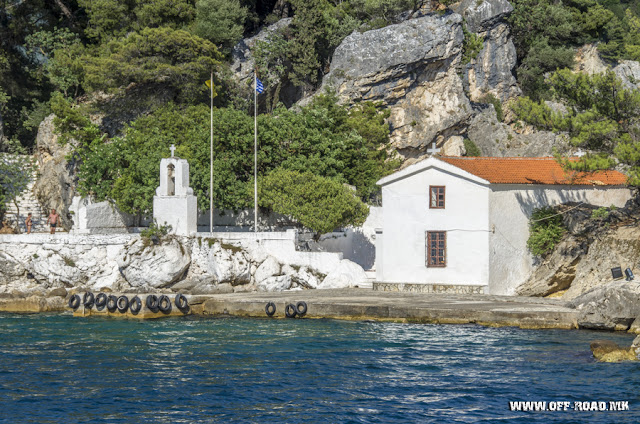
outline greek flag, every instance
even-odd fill
[[[260,95],[264,90],[263,83],[258,79],[256,77],[256,90]]]

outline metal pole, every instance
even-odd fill
[[[258,211],[257,188],[257,73],[254,69],[254,232],[258,233]]]
[[[210,100],[211,104],[210,134],[210,232],[213,233],[213,207],[214,209],[213,200],[213,71],[211,71],[210,88],[211,88],[210,92],[211,98]]]

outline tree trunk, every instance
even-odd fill
[[[13,201],[14,205],[16,208],[16,230],[17,234],[20,234],[21,233],[20,226],[20,219],[19,206],[16,198],[14,198]]]

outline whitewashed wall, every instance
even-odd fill
[[[628,188],[611,188],[576,186],[559,186],[537,185],[527,186],[515,185],[492,185],[489,198],[491,234],[490,239],[490,275],[489,290],[490,294],[509,295],[515,294],[515,289],[527,279],[533,270],[534,260],[526,245],[529,234],[529,219],[534,209],[571,202],[582,202],[599,206],[610,206],[623,207],[632,194]]]
[[[383,229],[381,247],[378,257],[377,280],[386,282],[485,285],[489,284],[489,187],[477,178],[463,172],[463,176],[455,175],[457,168],[440,162],[440,166],[424,169],[388,184],[383,185]],[[447,267],[435,268],[426,266],[426,231],[446,231],[447,251]],[[446,186],[446,200],[444,209],[429,209],[429,185]]]

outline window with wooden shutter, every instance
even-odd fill
[[[442,231],[428,231],[426,239],[427,248],[426,249],[427,254],[426,263],[427,267],[446,267],[446,232]]]

